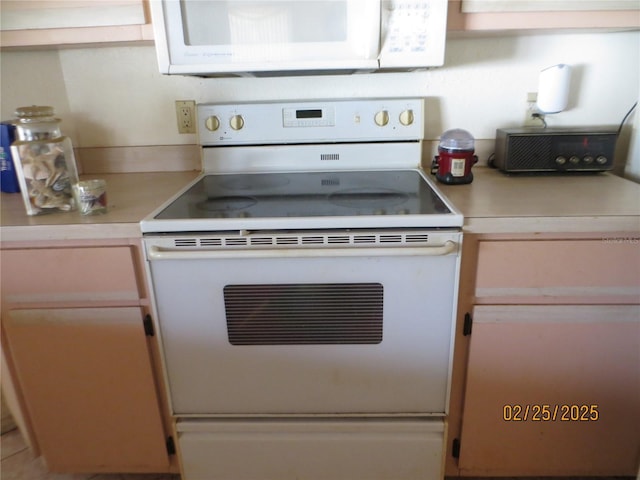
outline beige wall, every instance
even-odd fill
[[[563,113],[546,117],[550,126],[570,126],[618,124],[637,98],[640,81],[640,32],[614,32],[608,33],[554,34],[474,38],[451,38],[447,41],[446,66],[422,72],[317,77],[208,79],[159,75],[153,46],[125,46],[37,51],[3,51],[1,55],[1,119],[9,119],[17,106],[29,104],[51,104],[64,121],[63,128],[78,147],[196,144],[195,135],[178,135],[173,104],[176,99],[192,99],[203,102],[339,97],[392,96],[416,95],[427,97],[428,117],[425,139],[436,140],[444,130],[457,127],[469,130],[480,141],[477,150],[482,157],[491,153],[496,128],[521,125],[525,115],[527,92],[536,92],[539,70],[557,63],[567,63],[573,66],[572,92],[568,109]],[[628,123],[637,122],[637,116],[631,116]],[[628,133],[622,143],[629,143]],[[631,165],[634,172],[640,167]]]

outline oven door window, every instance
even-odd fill
[[[228,285],[224,287],[224,298],[229,342],[233,345],[315,345],[338,344],[378,344],[382,342],[383,326],[383,286],[379,283],[359,283],[301,284],[278,284]]]

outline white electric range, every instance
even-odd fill
[[[183,478],[248,480],[329,479],[412,480],[442,477],[460,260],[462,215],[441,194],[420,167],[425,111],[421,98],[381,99],[198,105],[198,123],[204,173],[141,223],[152,285],[171,408],[176,421]]]

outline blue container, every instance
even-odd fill
[[[10,147],[15,138],[15,127],[9,123],[0,123],[0,189],[2,192],[15,193],[20,191]]]

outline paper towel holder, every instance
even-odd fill
[[[536,108],[539,114],[552,114],[559,113],[565,110],[568,104],[571,76],[571,66],[566,64],[561,63],[546,68],[541,71],[539,77],[538,90],[536,102]]]

